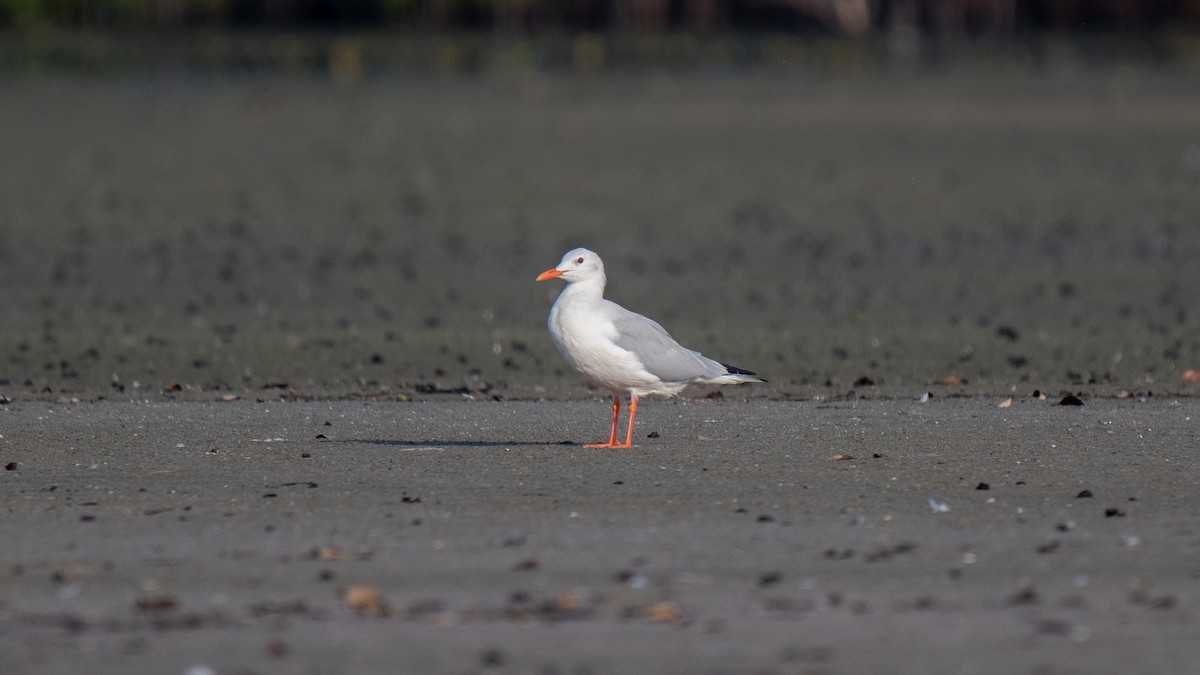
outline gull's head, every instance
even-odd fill
[[[582,248],[576,248],[566,253],[557,266],[542,273],[537,277],[537,281],[560,278],[569,283],[597,279],[604,280],[604,268],[600,257],[592,251]]]

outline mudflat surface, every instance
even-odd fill
[[[3,288],[0,383],[7,397],[132,398],[275,387],[306,395],[418,395],[463,389],[508,398],[578,395],[584,391],[545,336],[544,316],[557,287],[532,281],[572,246],[592,247],[607,261],[610,297],[658,320],[686,344],[770,379],[755,395],[783,397],[912,396],[949,375],[960,378],[952,393],[1060,391],[1183,393],[1178,375],[1200,362],[1199,276],[1200,214],[1200,82],[1185,70],[1116,69],[1043,74],[949,72],[941,76],[721,76],[372,81],[345,87],[296,79],[79,81],[12,81],[0,93],[0,284]]]
[[[1200,505],[1193,479],[1199,469],[1200,406],[1194,399],[1153,403],[1101,401],[1080,408],[1022,399],[1006,409],[975,399],[920,402],[672,402],[644,405],[644,438],[631,450],[589,450],[570,444],[603,432],[605,406],[598,402],[307,402],[19,404],[4,412],[0,454],[16,465],[3,472],[0,633],[9,672],[184,672],[196,665],[222,672],[934,672],[1003,673],[1185,672],[1200,656],[1194,636],[1200,624]],[[364,585],[381,596],[356,610],[345,589]]]
[[[1200,544],[1196,490],[1200,385],[1180,377],[1200,364],[1200,136],[1200,80],[1185,68],[1130,68],[837,75],[832,73],[374,79],[347,86],[300,78],[15,79],[0,83],[0,634],[5,672],[348,673],[354,672],[1005,673],[1183,672],[1196,662]],[[613,299],[657,319],[687,345],[767,377],[769,384],[690,393],[687,402],[646,400],[631,451],[581,449],[606,434],[608,405],[554,354],[543,323],[557,287],[532,279],[580,244],[605,257]]]

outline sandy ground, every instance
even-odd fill
[[[779,397],[911,396],[951,374],[966,382],[960,394],[1054,391],[1182,393],[1178,375],[1200,363],[1199,275],[1200,89],[1187,72],[1119,70],[1022,77],[1004,72],[936,77],[739,77],[373,81],[354,87],[290,80],[5,83],[0,102],[0,283],[3,288],[0,385],[8,397],[125,398],[276,387],[306,395],[418,395],[465,388],[507,398],[579,396],[582,390],[545,337],[543,316],[557,288],[531,280],[573,246],[590,246],[607,260],[612,298],[658,319],[684,342],[730,363],[765,373],[772,385],[756,392]]]
[[[220,672],[733,672],[1064,673],[1185,672],[1200,659],[1200,498],[1195,489],[1200,407],[1194,399],[1151,403],[1104,401],[1078,407],[1021,399],[1005,410],[983,399],[846,403],[701,401],[646,404],[640,444],[630,451],[586,450],[571,443],[603,433],[605,406],[589,402],[307,402],[19,404],[3,413],[3,499],[0,634],[10,672],[179,672],[200,664]],[[356,612],[344,600],[345,588],[368,585],[382,595]]]
[[[1200,134],[1200,80],[1183,68],[1118,67],[1046,72],[944,72],[936,76],[800,74],[638,75],[577,79],[523,75],[454,79],[380,79],[345,86],[297,78],[14,79],[0,83],[0,580],[0,642],[5,672],[326,673],[374,672],[999,673],[1185,672],[1199,661],[1200,522],[1195,487],[1200,386],[1179,377],[1200,364]],[[532,279],[578,244],[605,256],[612,298],[658,319],[685,343],[771,380],[684,402],[647,401],[632,451],[583,450],[606,432],[607,405],[562,364],[543,328],[556,287]],[[1069,392],[1084,406],[1056,405]]]

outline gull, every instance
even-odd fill
[[[630,448],[639,397],[652,395],[675,396],[689,384],[733,384],[765,382],[752,372],[723,364],[682,346],[658,323],[604,298],[606,279],[603,263],[597,254],[585,248],[576,248],[566,253],[558,265],[540,274],[536,281],[560,278],[567,283],[549,311],[548,326],[553,342],[565,359],[591,383],[612,393],[612,420],[609,442],[584,445],[589,448]],[[624,443],[618,443],[618,422],[622,395],[630,396],[628,426]]]

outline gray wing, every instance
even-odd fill
[[[695,351],[687,349],[675,341],[660,324],[646,317],[611,303],[610,308],[613,312],[612,321],[618,332],[615,344],[631,352],[639,359],[646,370],[665,382],[690,382],[694,380],[719,377],[727,372],[725,367]]]

